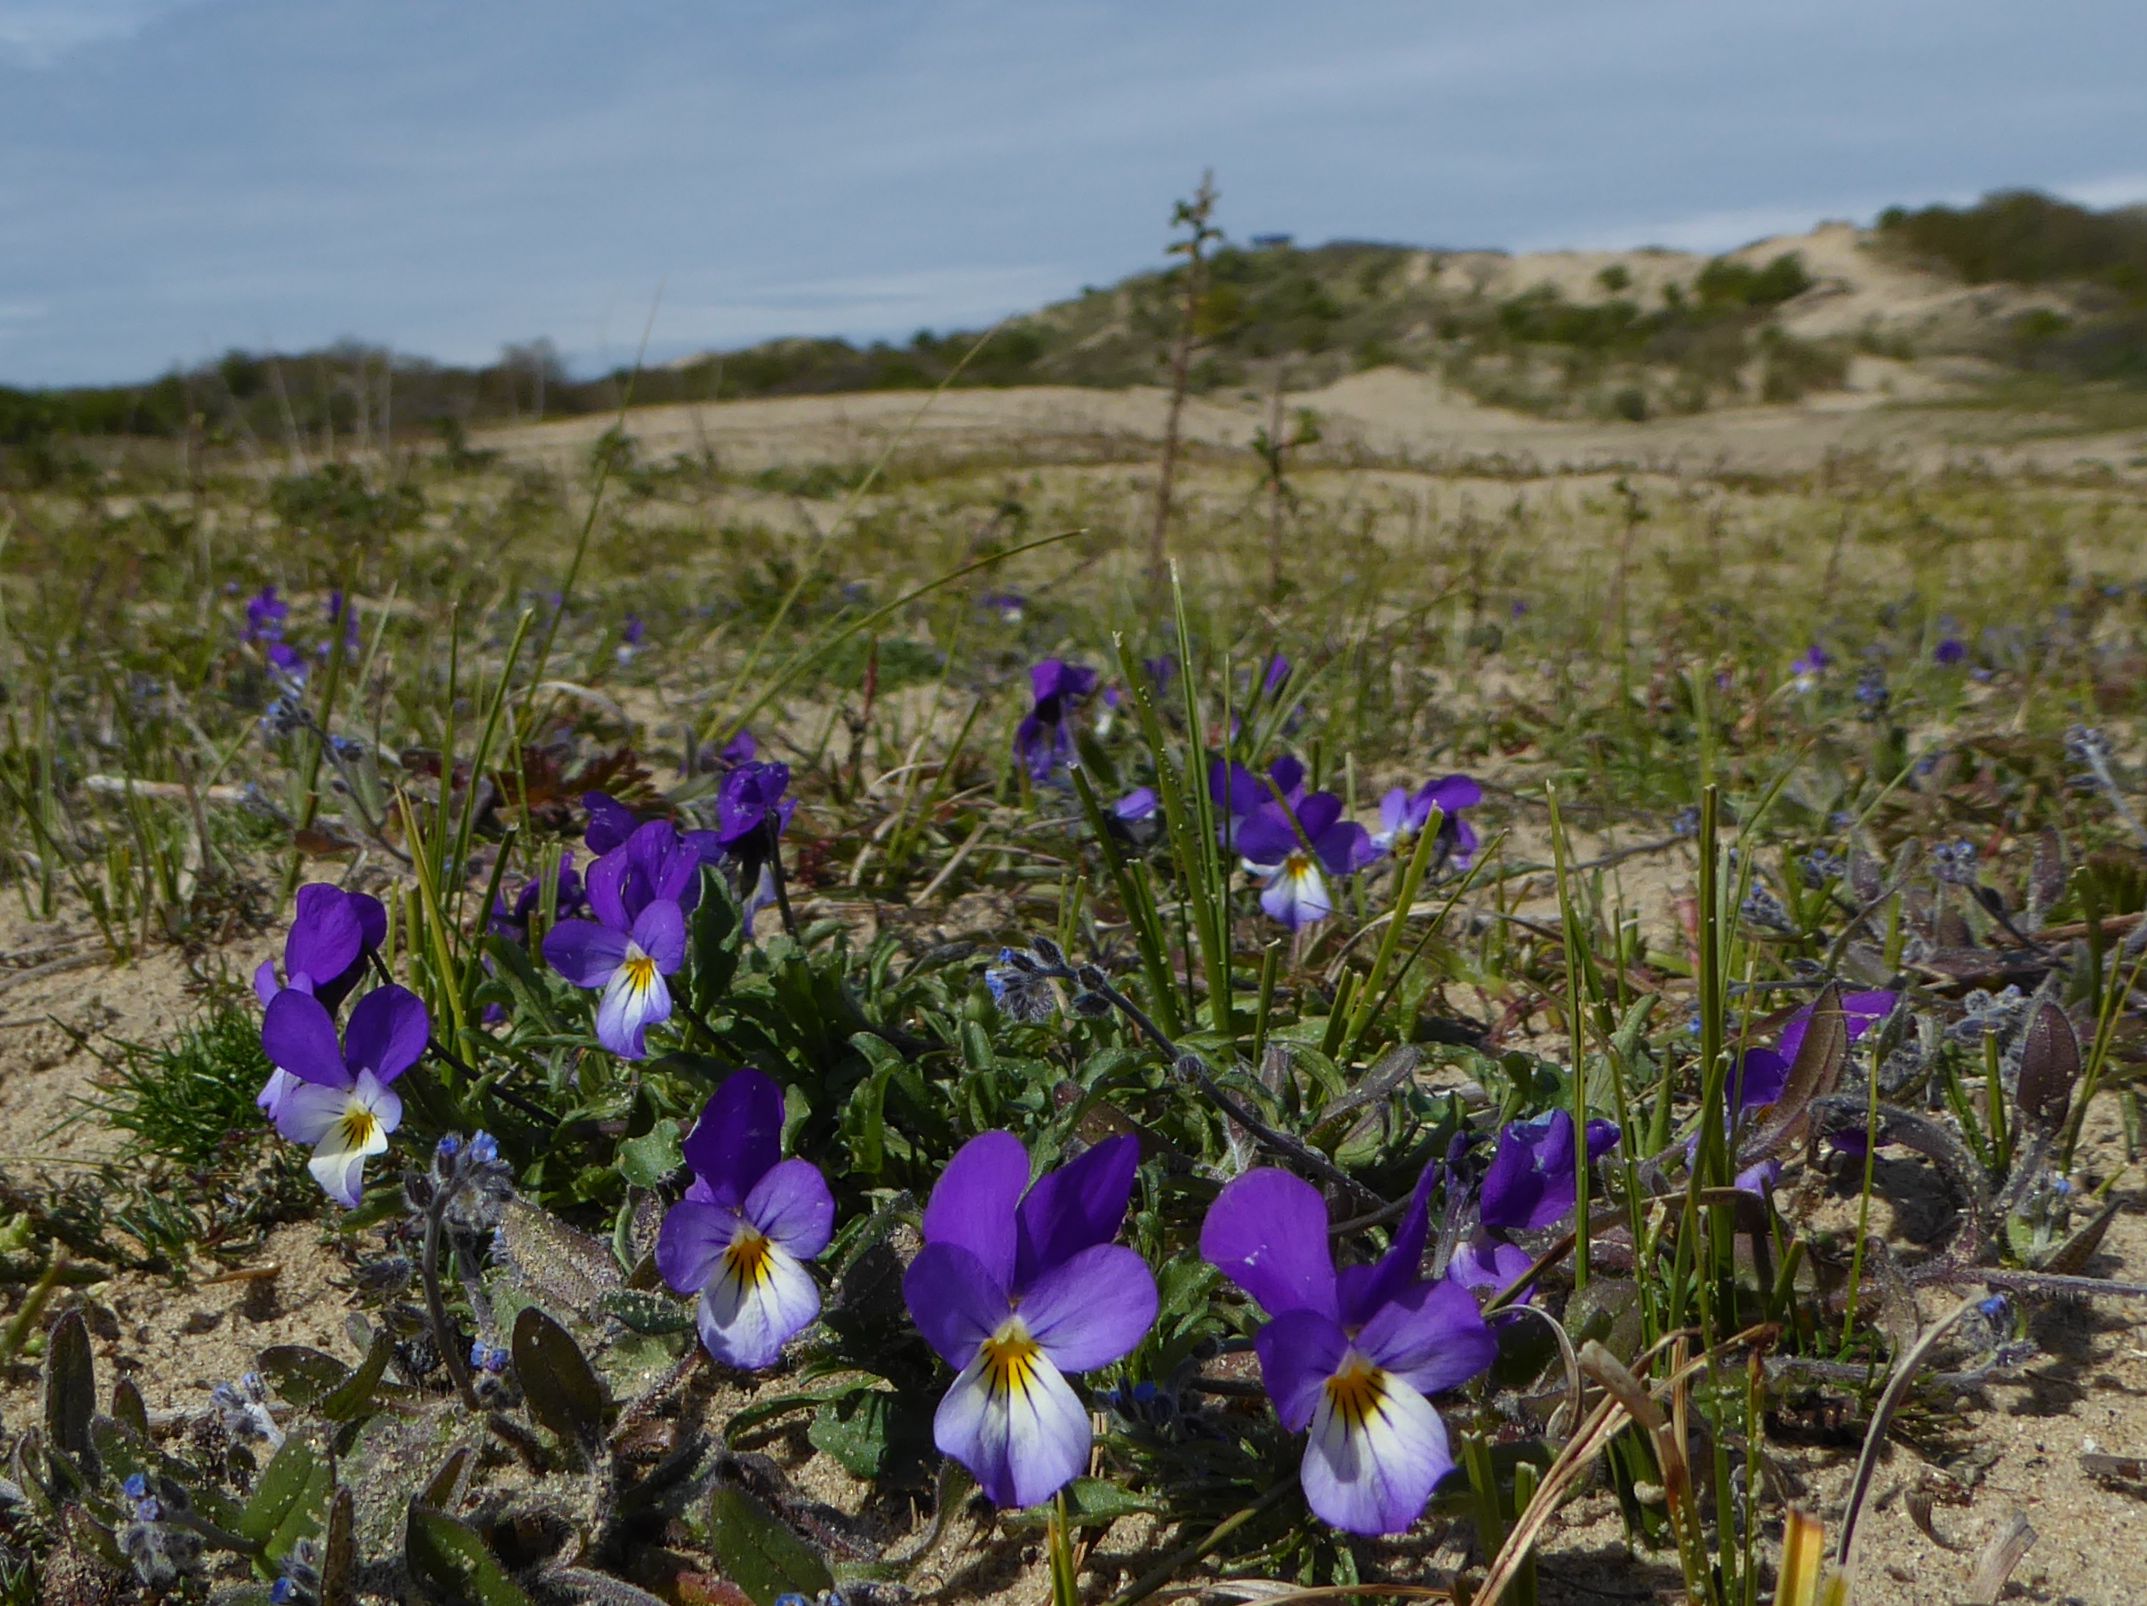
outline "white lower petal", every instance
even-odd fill
[[[356,1208],[362,1193],[363,1169],[365,1160],[388,1150],[388,1134],[376,1112],[361,1100],[355,1088],[344,1094],[344,1109],[320,1141],[307,1168],[331,1199],[347,1208]]]
[[[1302,1481],[1308,1505],[1322,1520],[1350,1532],[1369,1535],[1405,1532],[1420,1516],[1441,1476],[1453,1465],[1444,1424],[1420,1392],[1391,1374],[1378,1374],[1365,1409],[1338,1407],[1332,1386],[1323,1392],[1314,1414],[1302,1467]]]
[[[666,980],[637,948],[630,948],[628,958],[605,986],[599,1005],[596,1023],[598,1040],[621,1057],[638,1058],[645,1054],[644,1029],[668,1019],[673,1005]]]
[[[1049,1357],[1039,1352],[1016,1368],[996,1361],[988,1342],[962,1371],[935,1414],[935,1441],[940,1450],[968,1467],[992,1501],[1008,1508],[1032,1507],[1048,1498],[1087,1469],[1092,1439],[1089,1415]]]
[[[748,1371],[765,1367],[778,1359],[785,1344],[817,1317],[820,1307],[819,1289],[801,1263],[785,1249],[741,1225],[744,1244],[737,1242],[717,1260],[713,1276],[702,1292],[698,1309],[698,1328],[705,1347],[719,1361]]]
[[[352,1090],[292,1078],[288,1080],[274,1108],[273,1115],[279,1133],[288,1140],[309,1146],[321,1143],[344,1115],[351,1099]]]

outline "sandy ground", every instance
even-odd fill
[[[1324,438],[1311,461],[1415,468],[1449,473],[1493,469],[1505,477],[1639,470],[1679,473],[1812,474],[1845,457],[1872,459],[1885,469],[1922,474],[1970,462],[1999,474],[2147,476],[2147,430],[2034,437],[2020,416],[1922,406],[1953,391],[1943,366],[1859,357],[1847,388],[1792,405],[1742,407],[1639,423],[1542,420],[1484,405],[1425,374],[1391,367],[1370,370],[1285,400],[1318,413]],[[940,462],[1145,457],[1164,434],[1168,395],[1154,386],[1113,391],[1048,387],[775,398],[636,409],[625,424],[647,460],[708,453],[726,470],[753,472],[781,464],[867,465],[890,453]],[[1249,394],[1193,397],[1181,417],[1182,438],[1194,446],[1244,451],[1269,417],[1269,400]],[[480,432],[478,443],[521,457],[578,462],[615,419],[593,416]]]

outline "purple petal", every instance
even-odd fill
[[[981,1262],[1002,1289],[1013,1285],[1017,1248],[1016,1208],[1029,1182],[1029,1156],[1018,1139],[1003,1131],[987,1131],[970,1140],[950,1161],[932,1192],[922,1221],[926,1242],[963,1246]]]
[[[1427,1396],[1454,1388],[1487,1370],[1496,1356],[1497,1343],[1470,1291],[1457,1283],[1445,1280],[1411,1287],[1369,1318],[1355,1342],[1365,1356]]]
[[[593,853],[606,854],[623,844],[640,823],[633,811],[606,794],[592,791],[583,795],[581,801],[588,814],[585,844]]]
[[[362,893],[348,894],[349,904],[358,917],[362,948],[366,953],[378,949],[385,941],[387,933],[387,914],[384,906],[378,898]]]
[[[672,1205],[662,1221],[655,1253],[656,1266],[668,1285],[680,1294],[698,1294],[715,1275],[722,1255],[735,1236],[741,1215],[734,1207],[688,1198]]]
[[[1790,1060],[1774,1050],[1754,1047],[1746,1051],[1731,1073],[1728,1088],[1730,1107],[1734,1110],[1763,1108],[1779,1100],[1785,1088]]]
[[[1025,1291],[1046,1272],[1084,1250],[1115,1238],[1126,1212],[1139,1159],[1139,1140],[1128,1133],[1097,1143],[1079,1157],[1041,1176],[1021,1200],[1016,1212],[1017,1250],[1012,1288]]]
[[[1518,1246],[1480,1233],[1457,1248],[1449,1263],[1448,1274],[1452,1281],[1477,1292],[1503,1293],[1527,1272],[1534,1262],[1534,1257]]]
[[[685,952],[685,925],[683,913],[677,903],[669,900],[659,900],[649,904],[636,918],[631,931],[632,942],[654,960],[660,973],[666,975],[674,974],[683,963]]]
[[[1292,1174],[1273,1169],[1249,1171],[1226,1186],[1211,1205],[1202,1227],[1200,1253],[1255,1300],[1272,1318],[1290,1310],[1309,1309],[1338,1320],[1334,1269],[1327,1239],[1327,1206],[1316,1189]]]
[[[1360,1417],[1344,1412],[1323,1394],[1315,1413],[1300,1474],[1309,1506],[1323,1520],[1348,1532],[1369,1535],[1402,1533],[1414,1525],[1438,1482],[1453,1464],[1444,1425],[1428,1402],[1405,1381],[1389,1375],[1378,1386],[1375,1406]]]
[[[360,958],[363,935],[358,913],[347,893],[330,884],[312,883],[298,889],[295,916],[285,944],[285,975],[308,974],[318,984],[338,979]]]
[[[370,1070],[384,1086],[417,1062],[426,1049],[430,1023],[423,1002],[413,993],[397,985],[388,985],[367,994],[352,1010],[345,1036],[345,1061],[352,1072]]]
[[[741,1205],[754,1186],[777,1165],[786,1107],[780,1086],[762,1072],[747,1067],[732,1073],[709,1099],[683,1146],[683,1157],[694,1174],[709,1185],[715,1201]]]
[[[958,1370],[968,1366],[979,1348],[1008,1318],[1012,1309],[1006,1289],[972,1253],[956,1244],[927,1244],[904,1274],[904,1297],[919,1332],[941,1357]]]
[[[1352,821],[1338,821],[1312,839],[1315,855],[1328,871],[1337,875],[1348,875],[1376,861],[1380,855],[1363,826]]]
[[[1481,785],[1469,776],[1453,774],[1428,783],[1417,795],[1424,812],[1418,818],[1428,818],[1429,809],[1436,806],[1449,821],[1461,810],[1479,805],[1483,796]]]
[[[1255,1334],[1254,1347],[1260,1361],[1264,1385],[1285,1428],[1293,1433],[1303,1431],[1313,1418],[1328,1378],[1338,1369],[1349,1343],[1340,1326],[1324,1313],[1308,1309],[1285,1311]]]
[[[1221,759],[1211,761],[1208,778],[1211,799],[1233,818],[1243,817],[1269,798],[1268,790],[1244,766]]]
[[[817,1167],[801,1158],[779,1162],[759,1178],[744,1201],[743,1216],[771,1241],[802,1261],[817,1257],[831,1240],[835,1206],[827,1182]]]
[[[1297,817],[1306,839],[1315,844],[1340,821],[1344,807],[1342,799],[1338,795],[1328,792],[1317,792],[1304,797],[1297,807]]]
[[[591,911],[603,925],[621,933],[630,930],[632,917],[627,908],[625,888],[632,866],[623,845],[594,860],[585,876],[585,889]]]
[[[1031,1334],[1062,1372],[1079,1373],[1107,1365],[1129,1354],[1153,1327],[1158,1307],[1157,1289],[1147,1264],[1133,1250],[1109,1243],[1085,1249],[1053,1267],[1023,1294],[1020,1313]]]
[[[1041,1503],[1088,1468],[1092,1441],[1089,1415],[1048,1356],[1037,1356],[1017,1376],[1002,1378],[981,1349],[956,1379],[934,1416],[936,1447],[972,1471],[984,1493],[1001,1507],[1025,1507]]]
[[[1430,1191],[1444,1168],[1436,1162],[1425,1166],[1389,1249],[1373,1267],[1345,1267],[1338,1275],[1338,1302],[1344,1324],[1354,1327],[1362,1324],[1375,1312],[1417,1282],[1428,1237],[1428,1206]]]
[[[253,974],[253,987],[260,1002],[265,1006],[272,1000],[280,988],[275,969],[275,964],[272,959],[263,961]]]
[[[300,989],[286,988],[270,1000],[263,1021],[262,1046],[271,1063],[299,1079],[325,1087],[347,1088],[353,1081],[346,1067],[333,1021],[324,1006],[314,997]]]
[[[558,922],[545,935],[541,948],[548,965],[575,986],[591,989],[605,987],[627,958],[629,939],[625,933],[606,924],[572,918]]]
[[[1256,864],[1279,864],[1302,851],[1303,844],[1293,826],[1288,811],[1280,804],[1271,800],[1252,809],[1237,827],[1234,849],[1243,858]]]

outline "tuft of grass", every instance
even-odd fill
[[[272,1069],[261,1047],[258,1013],[243,1002],[227,998],[214,1004],[167,1042],[151,1045],[124,1041],[107,1060],[111,1080],[92,1105],[105,1120],[128,1136],[126,1151],[130,1158],[158,1158],[188,1168],[205,1168],[223,1158],[234,1135],[253,1136],[262,1124],[254,1101]]]

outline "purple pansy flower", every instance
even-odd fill
[[[1495,1154],[1482,1182],[1480,1219],[1486,1227],[1535,1231],[1552,1225],[1573,1210],[1576,1197],[1574,1125],[1570,1112],[1559,1108],[1525,1122],[1510,1123],[1499,1134]],[[1616,1122],[1591,1119],[1587,1125],[1588,1160],[1593,1162],[1618,1144],[1620,1133]]]
[[[1280,692],[1288,681],[1292,670],[1291,661],[1279,652],[1270,657],[1265,667],[1262,683],[1262,692],[1268,696],[1273,696]]]
[[[955,1155],[932,1192],[924,1217],[925,1246],[904,1276],[905,1299],[925,1339],[958,1374],[935,1415],[935,1441],[941,1451],[969,1469],[989,1498],[1002,1507],[1027,1507],[1047,1499],[1088,1468],[1092,1438],[1089,1415],[1065,1377],[1120,1360],[1137,1346],[1154,1322],[1158,1299],[1152,1273],[1136,1253],[1112,1242],[1125,1215],[1138,1162],[1137,1140],[1129,1135],[1106,1140],[1031,1184],[1029,1154],[1011,1133],[992,1131],[976,1136]]]
[[[317,997],[297,987],[286,988],[269,1003],[262,1030],[262,1049],[291,1083],[276,1104],[272,1119],[282,1137],[315,1147],[308,1169],[330,1198],[346,1208],[355,1208],[361,1195],[364,1161],[387,1150],[387,1136],[399,1126],[402,1103],[390,1084],[421,1057],[428,1042],[429,1020],[422,1001],[406,989],[388,984],[359,1000],[340,1043],[333,1018]]]
[[[1072,758],[1074,747],[1070,721],[1072,709],[1094,692],[1098,679],[1097,671],[1053,658],[1034,665],[1031,670],[1032,708],[1018,725],[1012,748],[1034,781],[1042,782]]]
[[[1427,783],[1413,794],[1399,788],[1388,791],[1381,801],[1381,829],[1371,837],[1375,847],[1404,858],[1436,808],[1441,816],[1438,839],[1441,855],[1459,869],[1469,868],[1479,839],[1462,812],[1482,803],[1482,785],[1467,775],[1452,774]]]
[[[589,906],[596,919],[563,919],[546,934],[542,947],[547,963],[576,986],[602,990],[596,1022],[598,1040],[610,1051],[631,1060],[645,1057],[645,1028],[669,1019],[673,1005],[666,980],[684,963],[686,914],[679,899],[685,886],[698,887],[700,856],[679,840],[667,821],[641,826],[626,844],[593,864],[585,882]]]
[[[289,681],[303,682],[307,677],[310,668],[303,655],[289,643],[274,638],[263,643],[264,654],[272,670]]]
[[[656,1248],[657,1267],[675,1292],[698,1295],[697,1324],[703,1345],[716,1360],[749,1371],[773,1364],[785,1344],[818,1316],[820,1292],[803,1264],[823,1252],[831,1238],[835,1206],[822,1172],[806,1160],[779,1158],[785,1104],[778,1085],[756,1069],[733,1072],[709,1100],[684,1146],[684,1158],[696,1178],[685,1197],[666,1214]]]
[[[1321,792],[1305,796],[1292,813],[1284,804],[1272,800],[1247,815],[1237,832],[1237,848],[1253,872],[1265,878],[1260,901],[1265,912],[1293,931],[1328,917],[1334,909],[1325,876],[1348,876],[1378,857],[1365,828],[1342,818],[1343,802],[1336,794]]]
[[[1808,689],[1815,683],[1819,674],[1833,662],[1832,656],[1815,642],[1791,664],[1791,674],[1801,689]]]
[[[1027,607],[1027,598],[1021,593],[1010,591],[999,591],[986,594],[979,599],[979,606],[986,611],[996,614],[1004,623],[1018,623],[1023,617]]]
[[[1939,641],[1934,650],[1934,660],[1938,665],[1948,667],[1957,666],[1966,660],[1968,652],[1965,642],[1955,636],[1949,635]]]
[[[1419,1272],[1427,1235],[1429,1189],[1439,1167],[1426,1167],[1388,1253],[1371,1266],[1334,1267],[1326,1205],[1313,1186],[1279,1169],[1253,1170],[1227,1185],[1210,1208],[1201,1233],[1201,1254],[1256,1301],[1271,1319],[1253,1339],[1266,1388],[1284,1426],[1294,1433],[1310,1429],[1300,1474],[1308,1504],[1320,1519],[1349,1532],[1369,1535],[1405,1532],[1418,1519],[1440,1478],[1454,1465],[1445,1427],[1426,1396],[1456,1387],[1485,1370],[1496,1355],[1496,1342],[1469,1290],[1450,1280],[1424,1281]]]

